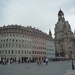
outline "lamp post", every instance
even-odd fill
[[[72,65],[72,70],[74,70],[74,65],[72,55],[72,48],[70,47],[69,46],[68,51],[69,51],[71,55]]]
[[[74,70],[74,65],[72,56],[72,52],[71,50],[71,54],[72,66],[72,70]]]

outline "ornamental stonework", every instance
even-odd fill
[[[74,41],[75,43],[75,38],[70,26],[71,25],[67,22],[69,21],[65,21],[64,14],[62,10],[60,8],[60,11],[58,13],[58,21],[55,25],[55,29],[54,27],[55,33],[55,38],[54,39],[55,45],[56,57],[64,57],[68,59],[72,57],[73,58],[75,59],[75,45]],[[72,51],[72,55],[71,57],[71,53]]]

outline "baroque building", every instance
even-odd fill
[[[38,29],[34,28],[28,26],[26,27],[19,25],[7,25],[9,26],[4,26],[0,27],[0,61],[2,61],[4,59],[12,59],[14,63],[16,61],[26,62],[27,60],[28,59],[33,61],[41,59],[42,60],[43,60],[48,56],[49,59],[51,57],[52,59],[51,54],[52,54],[53,56],[54,58],[55,54],[55,53],[53,53],[54,52],[55,52],[54,41],[53,40],[51,33],[51,31],[49,31],[49,34],[47,34]],[[50,46],[52,47],[49,47],[49,51],[51,49],[52,51],[53,49],[53,52],[51,53],[51,52],[48,51],[47,53],[47,41],[51,41],[48,43],[52,43],[48,46],[52,45]]]
[[[69,25],[68,21],[65,20],[64,14],[62,10],[60,9],[58,13],[58,21],[55,25],[55,29],[54,27],[55,33],[55,38],[54,39],[55,45],[56,57],[64,57],[68,59],[71,58],[71,57],[75,59],[75,38],[70,26],[70,23]],[[72,56],[71,55],[72,53]]]

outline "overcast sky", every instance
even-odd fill
[[[50,28],[51,30],[53,38],[54,36],[54,32],[55,24],[57,23],[58,19],[58,15],[57,15],[60,8],[61,8],[61,9],[64,13],[65,20],[68,21],[71,26],[72,31],[74,32],[75,26],[75,0],[0,0],[0,27],[4,25],[8,26],[6,25],[16,24],[21,25],[26,27],[27,26],[31,26],[37,28],[35,29],[40,28],[38,29],[48,34],[49,30]]]

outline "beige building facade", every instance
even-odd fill
[[[28,59],[32,59],[32,38],[30,33],[29,35],[30,31],[26,30],[28,29],[21,26],[13,25],[9,25],[7,26],[0,27],[0,55],[1,59],[12,59],[14,61],[18,61],[19,60],[23,62],[27,61],[25,60]]]
[[[45,33],[38,29],[34,28],[33,28],[30,26],[25,27],[20,25],[7,25],[9,26],[4,26],[0,27],[0,61],[4,59],[7,59],[5,60],[10,59],[14,61],[14,62],[18,61],[25,62],[28,60],[35,60],[35,61],[40,59],[43,60],[47,57],[46,52],[47,52],[46,49],[46,40],[54,41],[53,40],[52,35],[48,34]]]
[[[69,25],[68,21],[65,20],[64,14],[62,10],[60,9],[58,13],[58,21],[55,25],[55,29],[54,27],[55,33],[55,38],[54,39],[55,45],[56,57],[64,57],[68,59],[72,58],[71,57],[75,59],[75,39],[74,34],[71,29],[70,24]]]

